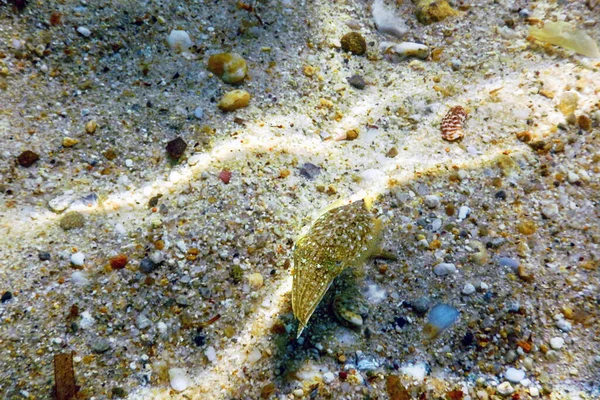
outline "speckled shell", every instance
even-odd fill
[[[441,125],[441,131],[443,139],[449,141],[454,141],[459,139],[464,136],[463,125],[467,117],[467,114],[463,107],[459,106],[453,106],[448,112],[443,119]]]
[[[299,321],[298,336],[299,336],[321,300],[324,296],[334,279],[346,268],[363,263],[378,247],[381,234],[380,221],[373,217],[363,200],[331,209],[319,217],[312,225],[306,234],[302,235],[296,242],[293,253],[294,265],[294,270],[292,293],[292,306],[294,315]]]

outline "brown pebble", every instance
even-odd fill
[[[109,262],[111,267],[114,269],[122,269],[126,266],[128,262],[128,258],[125,254],[120,254],[116,256],[112,258],[111,258]]]
[[[586,131],[590,131],[591,129],[591,120],[587,115],[583,114],[577,117],[577,124],[582,130]]]
[[[186,143],[181,137],[177,137],[177,138],[167,143],[166,150],[170,157],[174,159],[179,159],[183,154],[187,147]]]
[[[112,149],[107,149],[107,150],[103,152],[103,156],[110,161],[114,160],[117,156],[116,152]]]
[[[39,159],[39,155],[36,153],[32,151],[28,150],[26,150],[19,155],[17,159],[19,165],[23,167],[29,167]]]
[[[391,158],[392,158],[396,157],[399,153],[398,149],[395,147],[393,147],[386,153],[386,157]]]
[[[356,55],[362,55],[366,53],[367,49],[367,44],[365,39],[360,33],[356,32],[351,32],[344,35],[341,39],[341,46],[344,51],[349,52]]]
[[[531,132],[527,131],[523,131],[521,132],[517,132],[516,135],[517,139],[522,142],[526,143],[531,141],[532,137],[532,136]]]
[[[531,235],[535,233],[536,231],[536,226],[534,222],[532,221],[524,221],[518,224],[517,225],[517,229],[521,234],[526,235]]]
[[[354,129],[350,130],[349,129],[346,133],[346,140],[350,140],[348,141],[354,140],[358,138],[358,131]]]

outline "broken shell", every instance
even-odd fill
[[[449,141],[454,141],[460,139],[464,136],[463,125],[467,117],[467,114],[463,107],[459,106],[453,106],[448,112],[443,119],[441,125],[442,139]]]
[[[315,220],[306,233],[300,236],[296,242],[293,252],[294,270],[292,293],[292,305],[294,316],[298,319],[299,323],[297,336],[299,336],[335,278],[344,270],[349,267],[362,264],[378,249],[381,233],[380,221],[371,214],[365,200],[361,200],[346,204],[328,210]]]

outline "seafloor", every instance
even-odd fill
[[[600,42],[600,6],[597,1],[454,1],[458,15],[426,25],[418,21],[411,1],[388,2],[394,24],[405,20],[407,32],[399,39],[376,30],[369,1],[266,0],[244,5],[235,1],[29,1],[23,9],[0,2],[0,399],[50,399],[55,383],[54,356],[72,352],[79,399],[292,399],[395,399],[600,398],[600,191],[600,63],[595,60],[528,38],[528,26],[564,19]],[[291,305],[292,248],[297,235],[327,204],[364,195],[380,195],[373,209],[382,222],[385,258],[372,260],[337,280],[298,341]],[[236,88],[207,71],[208,56],[225,51],[238,52],[248,63],[248,76]],[[346,327],[331,311],[334,294],[368,303],[369,310],[360,327]],[[422,335],[429,308],[442,302],[460,311],[457,321],[430,341]],[[448,110],[458,104],[469,112],[461,142],[442,141],[439,124]],[[425,43],[431,50],[428,58],[395,59],[378,48],[383,41]],[[224,93],[235,88],[249,91],[250,106],[225,114],[216,105]],[[354,29],[367,39],[367,55],[356,55],[340,49],[342,36]],[[170,50],[165,39],[173,28],[187,31],[195,45],[182,55]],[[166,144],[179,136],[188,145],[180,159],[167,154]],[[367,82],[363,90],[350,85],[346,78],[358,74]],[[175,384],[168,374],[185,370]]]

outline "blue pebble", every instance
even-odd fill
[[[517,269],[519,267],[520,263],[519,261],[508,257],[501,257],[498,262],[500,266],[507,266],[513,269]]]
[[[438,304],[432,308],[428,316],[428,321],[425,327],[424,331],[426,335],[431,338],[436,336],[451,326],[457,319],[459,315],[459,311],[455,308],[446,304]]]

